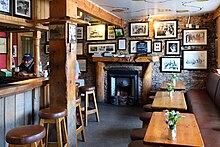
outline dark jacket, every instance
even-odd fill
[[[27,67],[23,64],[25,63],[21,63],[19,67],[20,68],[20,72],[24,72],[24,71],[28,73],[33,73],[34,71],[34,61]]]

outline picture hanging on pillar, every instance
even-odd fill
[[[105,40],[105,25],[95,25],[91,26],[87,26],[87,41],[98,41]]]
[[[179,57],[161,57],[160,60],[160,68],[161,72],[167,72],[180,73],[181,71],[181,58]]]
[[[11,15],[12,10],[11,12],[12,1],[10,0],[1,0],[0,3],[0,13],[7,14],[7,15]]]
[[[20,17],[31,19],[32,5],[31,0],[14,0],[14,15]]]
[[[4,54],[7,53],[7,38],[0,38],[0,54]]]
[[[73,43],[72,44],[76,43],[76,30],[77,26],[74,24],[70,24],[69,22],[69,33],[68,31],[69,35],[69,43]]]

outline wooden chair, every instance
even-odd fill
[[[46,133],[46,131],[44,127],[37,125],[25,125],[27,126],[23,126],[15,128],[9,131],[6,135],[6,142],[9,143],[9,147],[25,147],[29,146],[34,147],[42,147],[43,145],[42,139],[45,137]]]

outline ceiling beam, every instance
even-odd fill
[[[220,5],[214,12],[214,17],[212,18],[217,19],[215,18],[220,17]]]
[[[91,2],[87,0],[74,0],[77,5],[77,7],[79,10],[88,14],[95,18],[96,18],[109,23],[122,27],[124,26],[124,21],[123,19],[112,14],[98,6]]]

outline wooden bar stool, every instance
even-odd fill
[[[82,139],[85,143],[86,139],[84,127],[84,123],[82,118],[81,105],[81,98],[77,98],[79,99],[76,99],[76,136],[81,133]],[[78,146],[78,140],[76,137],[76,146]]]
[[[62,147],[68,144],[68,140],[66,126],[65,117],[67,114],[67,112],[65,108],[57,107],[48,107],[50,108],[45,108],[39,111],[40,121],[40,125],[46,127],[46,136],[45,143],[47,147],[48,145],[48,138],[49,128],[49,124],[54,124],[56,125],[57,139],[58,147]],[[63,146],[63,141],[66,144],[64,145]],[[61,140],[64,139],[64,141]]]
[[[95,113],[96,115],[96,119],[98,123],[99,121],[99,114],[97,105],[96,101],[95,92],[95,87],[93,86],[82,86],[80,87],[79,88],[79,96],[81,96],[81,94],[85,94],[84,107],[85,108],[82,108],[83,113],[84,111],[84,116],[85,126],[89,125],[88,124],[88,115]],[[90,107],[90,101],[89,96],[91,96],[94,104],[94,107]]]
[[[6,135],[6,142],[9,143],[9,147],[16,147],[28,146],[26,145],[33,147],[42,147],[43,145],[42,139],[45,137],[46,133],[46,132],[45,128],[39,125],[26,125],[28,126],[23,126],[15,128],[9,131]]]

